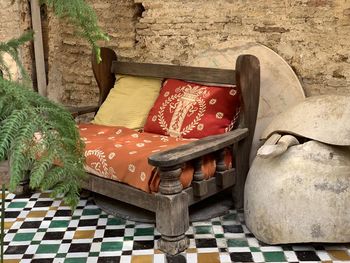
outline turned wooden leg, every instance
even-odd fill
[[[185,250],[189,245],[189,241],[185,234],[189,227],[188,199],[188,195],[182,191],[182,186],[179,180],[179,177],[181,173],[181,168],[177,167],[172,167],[167,169],[161,168],[160,171],[161,182],[159,188],[161,192],[157,194],[158,202],[156,213],[156,224],[157,230],[162,234],[158,244],[159,249],[168,254],[175,255]]]

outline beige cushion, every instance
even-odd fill
[[[114,126],[123,126],[132,129],[139,129],[143,127],[146,121],[148,114],[159,94],[162,82],[162,80],[157,78],[143,77],[138,77],[126,75],[118,75],[115,86],[111,90],[105,101],[101,106],[92,123],[101,125]]]

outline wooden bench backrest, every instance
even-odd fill
[[[237,204],[243,205],[243,193],[245,178],[249,168],[249,156],[254,134],[257,117],[259,103],[260,85],[260,66],[259,61],[254,55],[240,55],[236,61],[235,70],[218,69],[168,65],[160,64],[134,63],[128,62],[118,62],[117,57],[114,51],[108,48],[101,48],[101,54],[102,62],[97,65],[94,53],[92,56],[92,68],[100,91],[99,102],[99,107],[103,102],[109,93],[110,89],[114,87],[115,79],[115,74],[123,74],[164,78],[171,78],[199,82],[205,82],[221,84],[235,84],[241,92],[242,99],[243,103],[239,120],[239,128],[248,128],[248,136],[243,140],[239,142],[239,152],[235,151],[236,170],[241,174],[237,175],[236,184],[235,197]]]
[[[243,108],[241,111],[240,122],[239,126],[248,128],[250,132],[251,140],[254,132],[257,116],[260,87],[260,67],[258,59],[254,56],[250,55],[242,55],[237,58],[235,70],[195,67],[158,64],[141,63],[123,62],[119,62],[115,53],[112,49],[106,48],[101,48],[101,54],[102,62],[98,64],[94,54],[92,56],[92,67],[98,86],[100,90],[99,107],[106,98],[111,88],[113,88],[115,81],[115,74],[123,74],[164,78],[172,78],[191,81],[215,83],[220,84],[229,84],[236,85],[241,92],[243,101]]]

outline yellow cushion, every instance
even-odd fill
[[[142,77],[138,77],[126,75],[118,75],[115,85],[111,90],[109,94],[97,113],[92,123],[101,125],[114,126],[123,126],[132,129],[139,129],[143,127],[146,121],[148,114],[159,94],[162,82],[162,80],[157,78]]]

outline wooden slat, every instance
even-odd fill
[[[96,111],[100,108],[97,106],[86,106],[82,107],[66,106],[67,110],[71,113],[73,117],[76,117],[87,113],[91,113],[98,112]]]
[[[112,89],[115,83],[115,74],[112,74],[111,69],[112,65],[112,61],[117,61],[117,56],[113,50],[108,48],[102,47],[100,51],[102,62],[98,63],[96,59],[96,54],[93,52],[91,57],[92,69],[97,83],[99,88],[99,100],[98,105],[100,106],[104,101],[109,93],[110,89]]]
[[[41,22],[40,9],[39,0],[31,0],[31,12],[32,24],[33,30],[35,34],[33,39],[34,45],[35,60],[36,68],[36,74],[38,89],[39,94],[46,97],[47,95],[47,83],[45,65],[44,52],[42,34],[42,27]]]
[[[246,137],[248,133],[248,129],[236,129],[230,132],[223,134],[211,136],[206,137],[196,141],[168,150],[153,155],[149,157],[149,163],[154,166],[161,167],[168,167],[175,166],[216,151],[231,145],[241,140]]]
[[[178,79],[212,83],[223,84],[236,84],[235,74],[235,70],[222,69],[208,68],[198,67],[180,66],[160,64],[140,63],[136,63],[113,61],[112,68],[112,72],[116,74],[123,74],[132,75],[153,77],[164,78],[173,78]]]
[[[128,203],[151,211],[155,212],[157,207],[157,203],[156,196],[129,186],[125,184],[96,176],[89,173],[89,182],[84,182],[84,188],[91,191]]]

